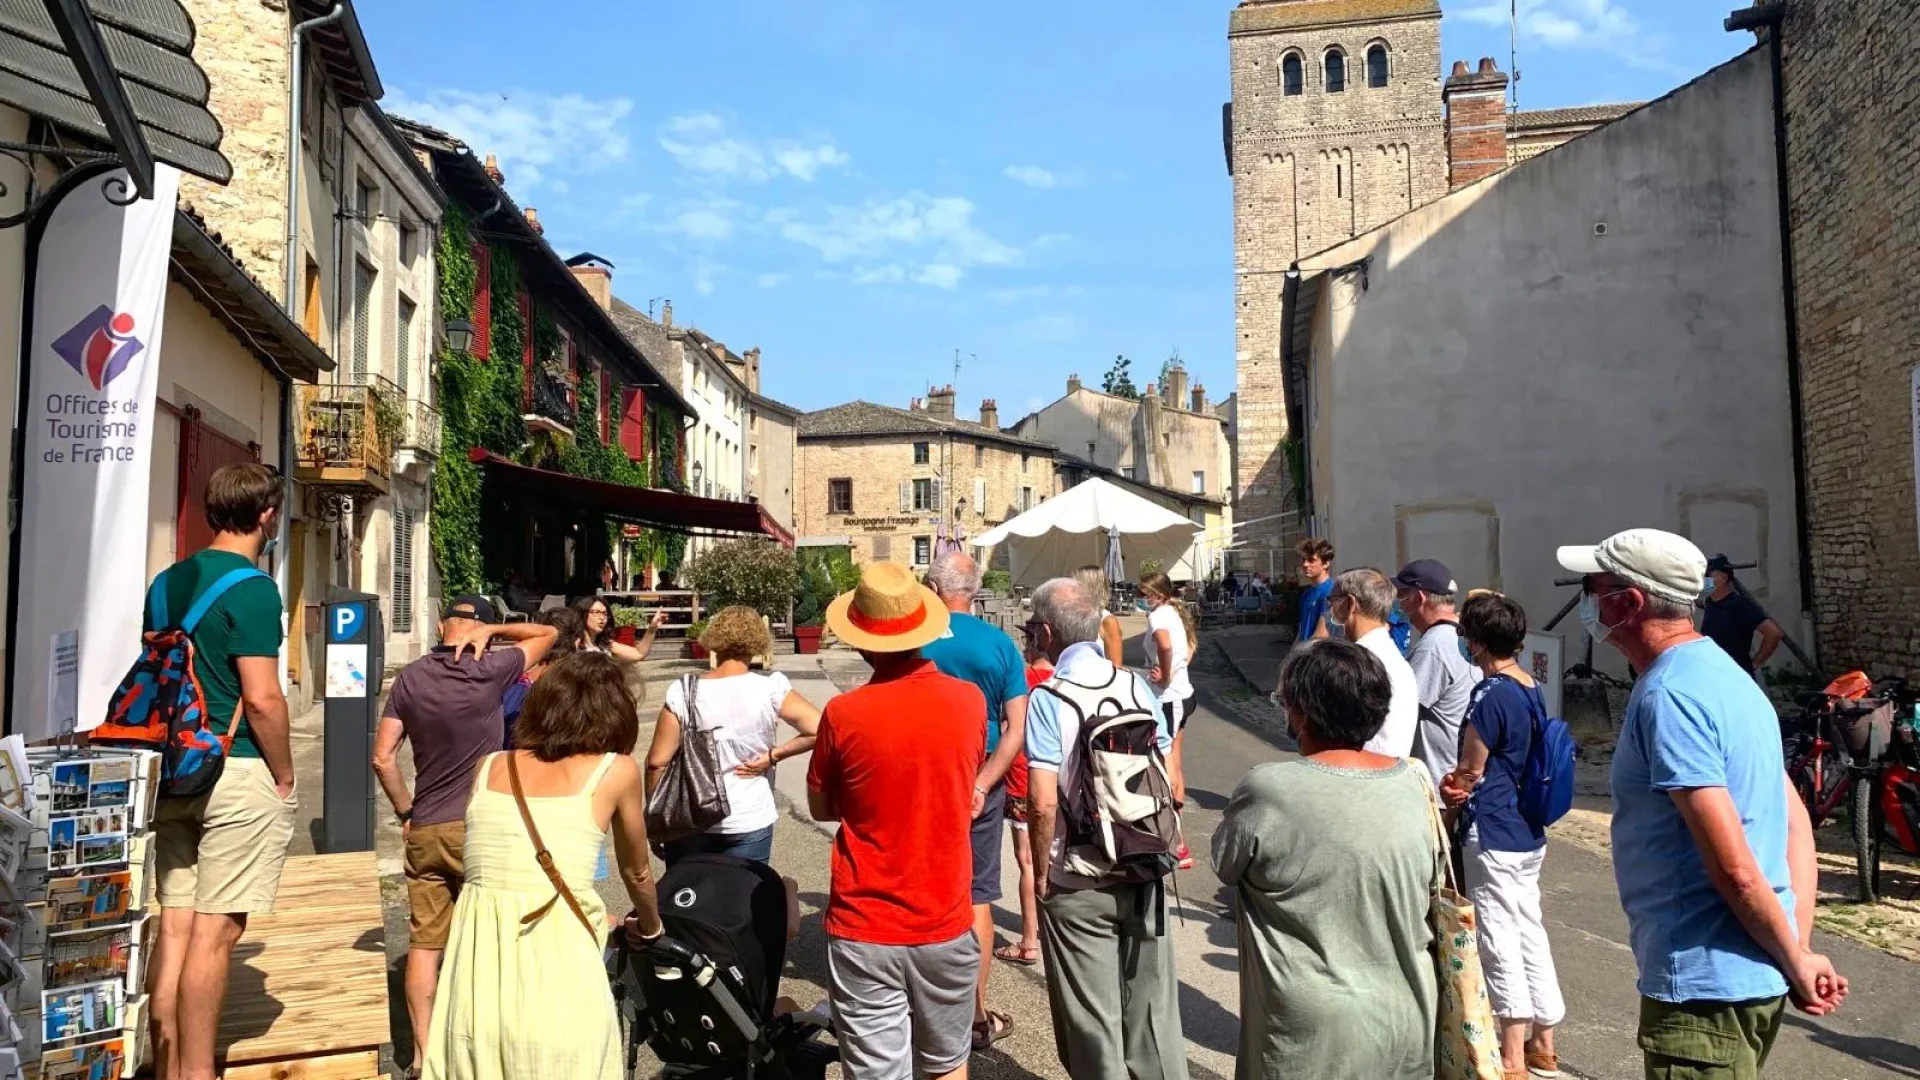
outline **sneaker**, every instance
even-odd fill
[[[1558,1066],[1557,1054],[1529,1051],[1525,1057],[1528,1075],[1539,1080],[1555,1080],[1562,1075]]]
[[[1177,862],[1176,869],[1181,870],[1189,870],[1194,868],[1195,862],[1187,845],[1184,843],[1174,852]]]

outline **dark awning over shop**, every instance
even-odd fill
[[[192,57],[195,30],[192,20],[177,0],[0,0],[0,100],[79,132],[111,142],[143,194],[151,191],[151,162],[158,160],[222,184],[231,177],[231,167],[219,151],[222,128],[207,108],[209,82]]]
[[[519,493],[550,505],[587,510],[611,519],[694,536],[763,535],[791,548],[795,544],[792,534],[778,524],[758,503],[710,499],[663,490],[631,487],[520,465],[478,447],[469,452],[470,460],[481,466],[488,484]]]

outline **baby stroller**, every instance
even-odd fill
[[[730,856],[698,855],[682,859],[661,878],[657,888],[666,935],[645,949],[632,948],[620,934],[609,951],[609,971],[627,1042],[627,1075],[635,1074],[641,1043],[648,1045],[663,1064],[663,1076],[693,1080],[823,1080],[827,1065],[839,1059],[836,1047],[818,1039],[824,1029],[802,1017],[773,1015],[787,943],[786,893],[780,877],[766,864]]]

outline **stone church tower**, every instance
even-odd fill
[[[1233,177],[1238,391],[1236,437],[1239,522],[1274,517],[1292,509],[1292,489],[1280,444],[1287,430],[1281,374],[1281,301],[1286,272],[1295,260],[1379,226],[1447,193],[1450,180],[1441,74],[1441,14],[1439,0],[1243,0],[1230,16],[1231,100],[1225,121],[1229,169]],[[1266,569],[1265,547],[1290,547],[1307,526],[1303,517],[1255,523],[1242,539],[1259,569]],[[1291,557],[1279,556],[1275,569],[1291,569]]]

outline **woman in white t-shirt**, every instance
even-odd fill
[[[662,857],[669,866],[690,854],[717,853],[770,862],[773,830],[778,814],[770,778],[775,765],[813,749],[821,710],[792,689],[786,676],[777,672],[755,673],[749,669],[750,658],[771,652],[771,642],[761,615],[751,607],[733,606],[714,614],[700,640],[718,662],[709,672],[675,682],[668,690],[647,757],[647,788],[649,796],[682,744],[682,726],[688,722],[687,692],[692,682],[694,719],[701,730],[713,730],[728,797],[730,815],[711,830],[662,845]],[[799,734],[776,746],[778,722],[784,721]]]
[[[1174,741],[1167,761],[1176,808],[1184,806],[1185,790],[1182,754],[1185,721],[1193,693],[1187,667],[1197,647],[1197,634],[1190,614],[1178,597],[1174,586],[1164,572],[1143,573],[1138,585],[1151,611],[1144,646],[1148,678],[1160,700]],[[1180,869],[1192,868],[1192,856],[1184,843],[1176,853]]]

